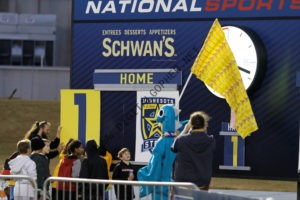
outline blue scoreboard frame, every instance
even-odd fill
[[[230,110],[226,102],[211,94],[203,83],[193,76],[180,102],[180,120],[187,119],[192,111],[203,110],[212,116],[208,132],[214,135],[217,141],[217,147],[214,158],[214,175],[232,175],[253,177],[293,179],[297,177],[298,143],[298,125],[300,113],[299,93],[295,85],[295,75],[300,67],[299,47],[300,41],[300,4],[298,0],[265,1],[255,0],[247,1],[179,0],[109,0],[73,0],[73,20],[71,83],[71,89],[93,89],[93,74],[96,69],[167,69],[172,68],[181,70],[183,85],[186,81],[191,67],[215,18],[219,18],[221,25],[231,25],[247,27],[257,33],[266,48],[267,54],[266,74],[260,87],[256,89],[249,97],[260,129],[246,139],[245,152],[245,164],[251,167],[251,171],[239,172],[219,169],[219,165],[224,164],[224,137],[219,135],[221,123],[229,120]],[[136,94],[129,92],[101,92],[101,137],[115,155],[114,144],[126,145],[134,151],[134,144],[135,120],[127,117],[129,113],[135,113]],[[122,130],[114,128],[120,121],[124,122]],[[183,87],[179,86],[179,92]]]

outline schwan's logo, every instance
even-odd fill
[[[161,106],[165,104],[174,104],[175,100],[174,98],[156,97],[143,97],[145,98],[141,98],[141,131],[143,139],[143,143],[141,149],[142,152],[150,150],[149,151],[151,152],[155,145],[156,141],[160,138],[161,134],[162,134],[161,129],[156,121],[156,116],[159,111]]]

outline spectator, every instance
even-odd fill
[[[69,177],[78,178],[79,176],[80,171],[81,167],[81,160],[83,152],[82,143],[78,140],[73,140],[69,145],[68,152],[69,154],[62,161],[59,168],[58,173],[58,177]],[[76,188],[76,184],[75,183],[65,182],[58,182],[58,187],[59,199],[77,199],[76,194],[76,190],[79,188]]]
[[[80,172],[80,178],[101,179],[108,180],[109,178],[107,169],[107,165],[105,159],[98,155],[98,151],[97,146],[95,140],[88,140],[86,144],[86,148],[87,158],[83,160]],[[103,199],[103,194],[106,188],[107,187],[101,184],[86,184],[84,194],[86,199],[90,199],[91,200],[96,199],[98,196],[100,200],[105,199],[104,197]]]
[[[31,152],[31,145],[30,140],[22,140],[17,143],[17,147],[19,154],[17,157],[9,161],[9,166],[11,170],[11,174],[16,175],[25,175],[30,177],[35,180],[37,179],[37,175],[36,166],[35,162],[31,160],[29,156]],[[34,198],[34,189],[32,183],[31,184],[28,180],[20,179],[16,179],[15,183],[14,192],[14,200],[33,200]]]
[[[7,194],[8,196],[7,192],[8,194],[7,190],[8,186],[8,182],[6,180],[0,179],[0,200],[8,200],[8,197]]]
[[[130,152],[127,148],[122,148],[118,153],[118,157],[121,161],[115,167],[113,171],[113,174],[112,179],[119,180],[128,180],[130,181],[135,180],[135,175],[134,169],[130,162],[131,157]],[[134,199],[134,192],[132,186],[130,185],[125,186],[115,185],[115,192],[117,199],[128,200]]]
[[[10,161],[15,158],[19,155],[19,152],[17,151],[12,154],[6,159],[5,160],[4,166],[2,172],[1,170],[1,174],[6,175],[11,175],[9,164],[9,160]],[[8,192],[10,193],[7,195],[9,200],[13,200],[14,198],[14,188],[15,184],[14,180],[10,180],[8,181],[9,187]]]
[[[71,142],[75,140],[71,138],[70,140],[69,138],[69,140],[60,154],[59,157],[60,160],[59,161],[55,168],[52,176],[55,177],[59,176],[58,175],[58,173],[62,160],[67,156],[68,156],[69,152],[68,154],[68,149]],[[58,199],[57,198],[57,189],[56,191],[57,186],[57,182],[55,181],[53,182],[52,183],[52,189],[51,194],[52,200]]]
[[[108,175],[109,179],[111,179],[110,168],[111,168],[112,160],[112,155],[105,147],[101,142],[100,148],[99,146],[98,151],[98,152],[100,156],[106,160]],[[109,198],[109,191],[111,187],[111,185],[108,185],[105,193],[105,200],[108,200]]]
[[[98,149],[98,153],[101,157],[105,159],[107,165],[107,169],[109,177],[110,177],[110,170],[112,162],[112,156],[110,152],[106,149],[104,145],[101,145]]]
[[[36,137],[31,140],[32,144],[32,153],[30,157],[34,161],[36,165],[37,177],[37,181],[38,189],[43,190],[43,185],[45,180],[49,177],[50,177],[49,162],[48,158],[47,158],[46,154],[48,154],[50,149],[49,144],[50,143],[49,141],[44,139],[44,140],[38,137]]]
[[[209,117],[206,113],[202,112],[196,112],[190,115],[189,123],[185,127],[181,134],[177,137],[173,144],[171,148],[176,154],[173,169],[173,180],[180,182],[191,182],[197,185],[200,189],[205,190],[209,189],[210,182],[212,174],[212,168],[213,152],[215,148],[215,141],[212,135],[210,136],[206,134],[208,125]]]
[[[35,137],[39,137],[41,138],[48,139],[51,125],[50,122],[45,121],[41,121],[41,122],[36,121],[32,126],[30,130],[26,133],[24,138],[26,139],[30,139],[30,140]],[[63,144],[60,144],[60,135],[62,127],[60,126],[58,126],[57,133],[55,138],[50,144],[50,150],[51,150],[47,155],[48,158],[51,159],[57,156],[59,153],[63,148]]]

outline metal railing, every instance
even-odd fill
[[[34,194],[34,200],[37,200],[38,198],[38,189],[36,181],[31,177],[23,175],[0,175],[0,179],[5,181],[9,181],[14,180],[15,182],[15,188],[17,183],[23,185],[23,189],[25,188],[24,193],[21,195],[29,199],[28,188],[32,186]],[[21,180],[25,180],[29,182],[26,182],[20,183]],[[22,188],[19,187],[21,191]],[[24,187],[25,184],[26,187]]]
[[[71,199],[94,200],[103,200],[108,199],[113,200],[117,199],[121,200],[130,199],[139,199],[143,200],[154,199],[165,199],[166,192],[169,200],[170,198],[169,194],[173,187],[181,187],[198,190],[200,189],[192,183],[176,182],[160,182],[132,181],[110,180],[89,179],[75,178],[49,177],[44,183],[43,190],[43,194],[44,200],[50,195],[51,199],[67,200]],[[144,197],[139,197],[139,192],[142,185],[146,190],[145,194],[148,194]],[[48,186],[54,182],[56,182],[56,188],[54,189],[52,188],[48,189]],[[111,188],[108,191],[107,188]]]
[[[23,199],[46,200],[122,200],[127,200],[131,199],[136,200],[147,200],[151,199],[159,200],[192,199],[198,199],[213,200],[217,199],[222,200],[247,200],[252,198],[237,196],[214,193],[200,190],[197,186],[192,183],[178,182],[158,182],[132,181],[110,180],[91,179],[73,178],[53,177],[49,177],[44,183],[42,191],[37,187],[36,181],[32,177],[21,175],[0,175],[0,180],[7,181],[15,181],[16,185],[24,183],[22,193],[15,188],[15,193],[17,190],[20,196],[15,196]],[[29,185],[33,190],[33,195],[28,192]],[[50,185],[54,187],[51,183],[56,183],[56,188],[49,187]],[[143,192],[143,197],[140,197],[140,192]],[[55,194],[51,193],[55,191]]]

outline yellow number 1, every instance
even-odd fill
[[[233,161],[232,159],[233,163],[233,166],[237,166],[237,162],[238,150],[238,136],[233,136],[231,137],[231,141],[233,144]]]
[[[65,143],[71,138],[80,140],[84,143],[90,139],[94,139],[99,145],[100,139],[100,91],[94,90],[61,90],[61,123],[62,127],[61,137],[61,141]]]

